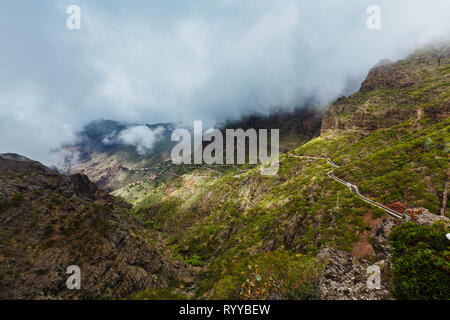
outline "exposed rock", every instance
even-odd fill
[[[426,214],[419,214],[414,216],[411,220],[412,221],[422,225],[431,225],[436,222],[439,221],[443,221],[449,223],[450,223],[450,219],[446,217],[433,214],[429,214],[424,213]]]
[[[372,299],[390,299],[391,285],[390,281],[391,277],[391,248],[389,242],[388,237],[394,227],[403,222],[389,218],[385,218],[381,224],[376,228],[375,234],[371,241],[376,254],[376,262],[370,262],[365,259],[357,258],[346,252],[328,248],[323,248],[316,257],[327,266],[320,284],[320,293],[322,299],[333,300]],[[421,211],[421,214],[417,214],[410,220],[416,223],[426,225],[431,225],[437,221],[444,221],[450,224],[450,219],[445,217],[429,213],[426,209],[422,208],[406,209],[405,212],[409,210]],[[371,265],[376,265],[380,267],[381,273],[381,290],[368,289],[366,282],[368,278],[367,269]]]
[[[387,60],[382,61],[371,69],[367,77],[363,82],[359,91],[350,97],[342,97],[338,99],[327,109],[322,120],[321,133],[333,130],[357,130],[363,133],[369,133],[377,129],[388,128],[412,118],[421,119],[426,116],[438,122],[447,119],[450,115],[450,103],[446,95],[446,84],[448,80],[442,76],[441,69],[450,63],[449,46],[442,46],[437,48],[426,48],[418,51],[405,59],[394,63]],[[429,83],[434,83],[430,88]]]
[[[92,152],[89,158],[72,165],[70,168],[65,168],[66,173],[80,173],[86,175],[100,187],[109,191],[115,190],[123,185],[134,182],[135,180],[143,177],[143,173],[138,172],[134,175],[131,175],[131,171],[127,167],[123,166],[117,157],[109,155],[108,153],[102,153]]]
[[[394,108],[377,112],[373,112],[367,111],[364,107],[364,105],[354,104],[350,101],[348,101],[353,98],[345,98],[345,100],[339,100],[333,103],[326,111],[322,120],[321,134],[331,130],[356,130],[364,132],[370,132],[378,129],[390,127],[408,119],[416,116],[417,112],[414,110]],[[369,106],[372,102],[366,104]]]
[[[360,90],[362,93],[371,91],[378,88],[383,87],[391,88],[394,87],[399,87],[401,88],[413,85],[414,81],[408,76],[400,65],[394,63],[387,59],[381,61],[370,70],[368,75],[362,84]]]
[[[79,132],[79,140],[75,145],[67,146],[62,150],[61,154],[63,161],[59,165],[60,170],[65,173],[70,174],[79,173],[87,175],[91,181],[95,182],[98,186],[109,191],[113,191],[144,178],[147,172],[138,170],[144,168],[153,168],[161,162],[170,158],[170,152],[174,144],[171,140],[171,133],[175,129],[174,124],[166,123],[162,123],[146,125],[149,129],[153,130],[162,129],[151,149],[146,150],[146,154],[139,154],[133,146],[127,146],[120,142],[119,136],[122,131],[127,129],[128,125],[119,122],[108,120],[102,120],[89,123]]]
[[[424,108],[424,113],[428,116],[435,121],[439,122],[444,120],[450,117],[450,100],[447,100],[443,105],[439,106],[428,106]]]
[[[330,300],[379,300],[390,299],[391,286],[390,281],[390,275],[388,262],[383,260],[375,264],[380,267],[381,273],[381,289],[369,289],[367,282],[369,276],[367,268],[373,264],[364,259],[358,259],[346,252],[330,248],[323,248],[316,257],[316,258],[327,265],[319,285],[320,295],[321,299]]]
[[[137,291],[151,288],[168,287],[169,281],[192,282],[196,271],[190,266],[171,257],[171,253],[162,242],[148,238],[139,223],[129,213],[127,204],[98,189],[86,176],[80,174],[68,176],[55,173],[38,162],[10,157],[0,157],[0,299],[91,299],[120,298]],[[66,271],[69,265],[78,265],[81,269],[81,290],[69,290],[65,284],[69,276]]]
[[[383,223],[376,228],[374,237],[372,239],[372,245],[375,251],[377,259],[390,259],[391,254],[391,250],[388,239],[388,236],[393,228],[400,223],[398,220],[388,219],[383,219]]]

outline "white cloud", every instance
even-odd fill
[[[379,0],[376,4],[381,8],[382,28],[378,32],[366,29],[366,9],[374,1],[358,0],[286,0],[282,1],[256,0],[178,1],[176,7],[172,1],[135,1],[131,4],[120,1],[82,1],[82,30],[66,30],[65,2],[51,1],[29,4],[33,10],[25,10],[20,1],[7,0],[0,3],[0,37],[4,42],[0,62],[0,152],[19,152],[29,157],[46,162],[50,160],[49,151],[74,138],[73,130],[92,120],[109,119],[132,123],[212,121],[237,116],[254,110],[265,111],[274,106],[293,106],[313,96],[325,103],[349,88],[355,90],[373,65],[383,58],[400,59],[419,46],[450,35],[450,2],[446,0]]]
[[[114,142],[123,144],[128,145],[135,146],[138,153],[142,155],[148,152],[153,146],[165,129],[162,127],[158,127],[153,130],[151,130],[148,126],[143,125],[139,126],[131,126],[126,129],[121,131],[115,138]],[[104,138],[104,143],[108,144],[112,142],[110,137],[104,137],[108,139],[106,141]]]

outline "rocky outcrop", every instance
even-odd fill
[[[375,231],[374,237],[373,237],[371,242],[375,252],[377,260],[390,260],[391,254],[391,250],[389,242],[388,237],[392,229],[397,225],[398,225],[399,221],[390,219],[383,219],[383,223],[378,226]]]
[[[122,165],[118,157],[103,153],[92,152],[89,157],[89,158],[74,164],[69,167],[66,167],[63,171],[70,174],[79,173],[86,175],[101,188],[110,191],[112,191],[128,183],[134,182],[135,178],[142,178],[142,175],[137,175],[132,177],[130,169]]]
[[[376,254],[372,262],[362,258],[357,258],[346,252],[330,248],[323,248],[316,257],[320,261],[325,264],[325,270],[322,278],[320,282],[320,293],[321,299],[332,300],[353,300],[368,299],[370,300],[391,299],[391,248],[388,237],[394,227],[403,222],[386,217],[381,224],[377,227],[371,242],[374,250]],[[407,216],[406,212],[415,211],[421,213],[414,216],[410,221],[423,225],[431,225],[438,221],[443,221],[450,224],[450,219],[430,213],[420,208],[405,209],[405,216]],[[374,265],[379,266],[381,273],[381,289],[369,289],[367,282],[368,277],[367,268]]]
[[[78,174],[69,176],[56,173],[37,162],[22,159],[18,160],[10,157],[0,157],[0,299],[97,299],[120,298],[137,291],[153,288],[169,287],[169,283],[189,283],[194,281],[195,271],[191,266],[172,258],[171,253],[157,235],[143,229],[138,221],[129,214],[128,205],[96,187],[86,176]],[[69,290],[65,284],[69,276],[66,272],[69,265],[78,265],[81,270],[81,290]]]
[[[366,109],[360,107],[349,102],[349,98],[344,98],[332,104],[326,112],[322,120],[321,133],[324,133],[330,130],[356,130],[369,133],[370,132],[379,129],[391,127],[417,115],[417,111],[393,108],[379,113],[375,113]]]
[[[12,171],[18,173],[32,172],[31,171],[47,173],[52,173],[53,171],[40,163],[32,160],[20,155],[11,153],[6,153],[4,154],[0,154],[0,168],[4,170]]]
[[[400,222],[389,218],[383,220],[381,224],[377,227],[372,241],[372,245],[375,252],[375,260],[369,260],[362,258],[356,258],[347,252],[329,248],[323,248],[316,257],[320,261],[325,264],[325,270],[322,278],[320,282],[320,293],[321,299],[330,300],[382,300],[391,299],[391,280],[390,249],[388,236],[393,227]],[[377,289],[371,288],[366,284],[369,277],[368,270],[369,266],[377,266],[380,270],[381,288]]]
[[[383,60],[372,68],[366,78],[362,83],[359,91],[349,97],[341,97],[331,104],[325,113],[322,120],[321,133],[336,130],[357,130],[363,133],[368,133],[377,129],[388,128],[412,118],[421,119],[426,116],[438,122],[447,119],[450,115],[450,104],[446,95],[448,91],[448,73],[445,68],[450,64],[449,51],[449,46],[443,46],[436,48],[427,48],[420,50],[403,60],[396,62],[392,62],[388,60]]]
[[[316,257],[316,258],[326,265],[324,273],[319,285],[320,297],[325,300],[381,300],[390,299],[391,286],[390,281],[390,276],[388,262],[384,260],[379,261],[375,263],[371,263],[364,259],[358,259],[346,252],[330,248],[323,248]],[[371,289],[367,284],[367,280],[369,276],[368,271],[368,266],[377,265],[381,271],[381,289]]]
[[[406,74],[403,68],[399,65],[394,63],[387,59],[382,60],[371,69],[367,77],[361,85],[360,92],[365,93],[382,87],[391,88],[403,88],[414,84],[414,80]]]
[[[447,217],[435,215],[433,214],[417,214],[419,215],[415,215],[411,220],[412,221],[422,225],[431,225],[438,221],[442,221],[448,223],[450,223],[450,219],[447,218]]]

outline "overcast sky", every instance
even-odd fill
[[[204,120],[215,121],[258,110],[264,111],[276,106],[293,107],[312,95],[324,104],[344,92],[357,89],[370,68],[382,58],[394,60],[402,58],[419,46],[450,35],[450,0],[405,0],[401,1],[327,0],[306,1],[294,0],[188,0],[105,1],[1,0],[0,5],[0,152],[16,152],[47,163],[50,150],[74,139],[74,131],[87,122],[101,118],[138,123],[147,123]],[[71,3],[81,7],[81,30],[68,30],[66,9]],[[381,9],[381,30],[369,30],[366,26],[368,5],[378,5]]]

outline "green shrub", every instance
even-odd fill
[[[187,295],[180,293],[176,293],[173,289],[169,288],[154,288],[132,294],[123,299],[126,300],[187,300]]]
[[[374,208],[373,211],[372,215],[372,219],[378,219],[384,216],[385,212],[385,211],[379,208]]]
[[[161,230],[159,226],[157,225],[155,221],[148,219],[144,222],[144,226],[147,228],[149,228],[159,231]]]
[[[313,299],[318,297],[318,282],[322,273],[323,267],[318,261],[311,257],[293,253],[288,251],[278,251],[274,252],[262,253],[249,258],[245,258],[235,264],[230,273],[221,279],[214,288],[217,298],[222,299],[267,300],[279,300],[283,299],[292,300],[300,300]]]
[[[194,266],[202,266],[204,265],[204,261],[202,257],[196,254],[194,254],[191,258],[187,259],[186,262]]]
[[[442,222],[437,222],[431,226],[420,225],[410,222],[406,222],[394,228],[389,238],[393,249],[393,255],[392,259],[393,267],[393,296],[397,299],[406,299],[410,300],[421,299],[433,299],[446,300],[450,299],[450,242],[446,237],[446,233],[450,233],[450,227]]]

